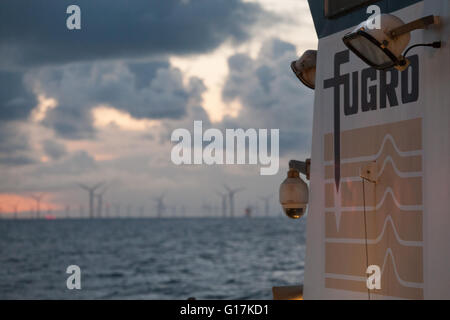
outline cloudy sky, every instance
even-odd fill
[[[29,196],[34,193],[46,193],[41,207],[57,212],[69,205],[74,216],[80,212],[80,205],[87,211],[87,194],[78,187],[78,183],[93,184],[103,181],[109,185],[104,201],[112,208],[116,205],[137,207],[144,206],[148,215],[155,215],[154,197],[166,192],[165,202],[168,207],[186,208],[187,214],[197,213],[205,206],[220,206],[220,199],[214,191],[223,191],[224,182],[232,187],[246,187],[236,198],[237,215],[248,205],[263,207],[260,196],[273,195],[271,203],[273,213],[279,212],[277,190],[285,175],[288,160],[292,158],[303,159],[309,155],[311,141],[313,92],[301,85],[290,70],[290,62],[305,50],[317,47],[317,40],[306,0],[154,0],[114,1],[106,0],[64,1],[7,0],[0,3],[0,205],[2,214],[12,212],[17,203],[20,211],[29,211],[34,204]],[[260,176],[259,166],[247,165],[205,166],[175,166],[170,159],[172,130],[184,127],[192,132],[194,120],[202,120],[204,129],[211,128],[253,128],[280,129],[280,172],[274,176]],[[68,30],[66,26],[66,7],[75,3],[81,7],[81,30]]]

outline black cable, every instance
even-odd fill
[[[403,56],[406,57],[408,52],[412,49],[416,47],[426,47],[441,48],[441,41],[436,41],[436,42],[425,44],[418,44],[410,46],[405,52]]]
[[[362,178],[363,198],[363,202],[364,222],[365,239],[365,243],[366,263],[366,271],[368,267],[369,266],[368,249],[368,242],[367,231],[366,212],[365,193],[365,180],[366,179]],[[371,300],[370,291],[369,287],[368,290],[368,300]]]

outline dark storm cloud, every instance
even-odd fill
[[[62,144],[58,142],[53,140],[47,139],[42,142],[43,149],[47,156],[54,160],[57,160],[64,156],[67,152],[65,146]]]
[[[99,168],[98,167],[97,163],[93,157],[90,154],[83,150],[75,152],[64,158],[60,161],[56,163],[52,163],[38,167],[33,173],[36,176],[59,175],[64,175],[69,176],[74,175],[78,175],[91,172]]]
[[[227,128],[240,127],[245,128],[257,128],[280,129],[280,154],[308,152],[311,144],[313,97],[313,92],[301,85],[290,69],[290,62],[296,58],[296,48],[291,44],[277,39],[273,39],[264,43],[256,60],[244,54],[237,54],[229,58],[228,64],[230,71],[223,90],[222,96],[225,101],[231,101],[238,99],[241,103],[243,108],[237,118],[227,117],[223,122],[223,126]]]
[[[60,137],[68,139],[90,139],[94,137],[95,133],[93,126],[93,119],[89,109],[85,108],[81,105],[72,103],[71,101],[64,101],[63,99],[62,104],[58,108],[48,111],[44,120],[43,124],[53,129]]]
[[[19,128],[20,120],[27,119],[32,109],[37,105],[37,101],[34,95],[25,83],[23,74],[19,72],[10,72],[0,71],[0,164],[9,166],[16,165],[23,165],[32,163],[36,160],[31,156],[31,149],[29,144],[28,133]]]
[[[129,63],[128,66],[129,70],[131,71],[135,78],[135,83],[136,89],[141,89],[149,85],[151,81],[155,78],[158,69],[166,69],[170,67],[169,62],[167,61],[150,61],[152,62],[136,63]]]
[[[0,71],[0,120],[16,120],[26,118],[37,103],[35,96],[33,94],[25,84],[23,74],[19,72],[5,72]]]
[[[101,105],[110,106],[128,113],[134,118],[161,119],[180,119],[186,116],[188,106],[201,104],[201,95],[207,89],[199,78],[190,78],[187,84],[183,83],[182,73],[179,69],[172,68],[166,60],[149,62],[129,63],[112,61],[106,62],[85,63],[54,67],[48,67],[28,74],[28,81],[45,95],[54,98],[58,101],[58,107],[48,111],[43,122],[46,126],[53,128],[59,136],[69,139],[88,139],[93,137],[95,133],[93,126],[92,108]]]
[[[117,58],[155,55],[200,53],[214,49],[228,39],[238,43],[247,40],[249,28],[263,15],[266,25],[271,16],[258,5],[237,0],[152,0],[117,1],[105,0],[64,0],[52,1],[16,0],[0,2],[0,65],[4,67],[39,65],[43,64],[96,59]],[[73,3],[81,7],[81,30],[67,30],[66,25],[66,8]]]
[[[10,121],[8,122],[4,121],[0,121],[0,165],[13,166],[20,166],[34,163],[37,161],[32,154],[32,150],[29,141],[29,135],[20,127],[18,123]]]

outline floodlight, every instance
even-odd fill
[[[291,68],[299,80],[306,86],[312,89],[315,89],[316,60],[317,54],[317,50],[306,50],[303,54],[299,59],[291,63]]]
[[[370,66],[380,70],[385,70],[394,67],[403,71],[410,64],[407,60],[402,53],[408,45],[411,37],[409,32],[419,29],[424,29],[428,26],[435,24],[439,24],[439,17],[431,15],[411,22],[406,24],[399,18],[390,14],[382,14],[379,16],[373,17],[362,23],[351,32],[347,34],[343,37],[343,42],[349,49]],[[422,46],[428,46],[438,48],[441,46],[440,41],[428,44],[417,44],[409,48],[407,51],[413,47]],[[373,19],[380,19],[380,28],[375,28]]]

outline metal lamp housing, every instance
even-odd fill
[[[298,219],[302,217],[306,211],[309,196],[309,192],[307,184],[301,179],[297,170],[290,168],[287,177],[280,186],[279,193],[279,201],[282,206],[284,211],[287,216],[293,219]]]
[[[316,64],[317,54],[317,50],[306,50],[303,54],[299,59],[291,63],[291,68],[299,80],[306,86],[311,89],[315,89]]]
[[[409,32],[399,35],[395,37],[391,36],[391,31],[406,24],[399,18],[390,14],[381,14],[380,16],[372,18],[363,22],[351,32],[347,34],[343,37],[344,44],[355,54],[369,65],[380,70],[384,70],[396,66],[403,66],[407,63],[402,54],[405,49],[408,45],[411,37]],[[380,18],[380,29],[375,28],[373,19]]]

